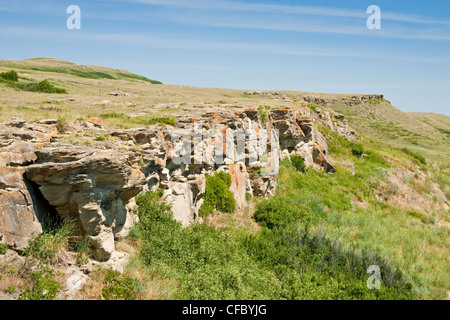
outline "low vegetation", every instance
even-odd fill
[[[176,125],[177,122],[175,117],[170,116],[160,117],[151,115],[145,116],[131,117],[122,113],[113,112],[111,113],[104,113],[100,114],[99,118],[110,119],[118,119],[122,120],[126,123],[142,125],[147,125],[145,126],[161,124],[166,125]]]
[[[169,298],[188,299],[407,299],[411,297],[409,284],[403,281],[402,274],[375,254],[369,251],[360,252],[342,247],[338,242],[328,240],[326,234],[314,231],[307,215],[303,210],[283,199],[264,200],[258,207],[255,219],[263,225],[263,229],[255,235],[237,231],[229,236],[219,229],[203,224],[196,224],[186,228],[172,218],[170,207],[164,200],[161,192],[155,193],[149,192],[138,197],[139,232],[133,233],[143,241],[139,256],[140,262],[146,266],[148,272],[156,273],[163,277],[174,280],[178,285],[173,287]],[[366,269],[369,264],[376,264],[380,266],[385,276],[381,290],[368,290],[366,284],[368,277]]]
[[[206,175],[206,187],[205,194],[203,198],[204,201],[201,206],[199,214],[203,217],[214,213],[215,210],[223,212],[228,212],[230,213],[235,211],[236,203],[233,193],[229,190],[231,185],[231,178],[230,174],[223,172],[219,172],[212,175]]]
[[[32,82],[15,84],[13,87],[16,89],[24,91],[35,92],[47,93],[66,94],[67,92],[65,89],[56,87],[47,79],[44,80],[39,82]]]
[[[268,120],[268,115],[266,111],[268,107],[269,106],[264,106],[260,105],[258,108],[259,113],[260,111],[261,119],[263,124],[267,122]]]
[[[122,70],[106,68],[102,68],[91,66],[80,66],[66,61],[47,58],[35,58],[20,61],[10,64],[6,62],[2,62],[2,66],[8,67],[13,67],[22,70],[31,70],[43,72],[50,72],[75,76],[83,78],[94,79],[127,80],[138,80],[148,82],[154,84],[162,84],[158,81],[149,79],[143,76],[138,75]],[[47,65],[38,63],[45,60],[49,61]]]
[[[402,151],[413,158],[416,163],[424,165],[427,163],[425,157],[405,147],[401,149]]]
[[[36,92],[47,93],[66,94],[67,92],[65,89],[56,87],[47,79],[43,80],[39,82],[33,81],[23,81],[19,82],[19,77],[17,73],[13,70],[8,72],[0,73],[0,81],[7,83],[7,85],[17,90],[22,91]]]
[[[4,80],[2,81],[13,82],[18,82],[19,78],[17,72],[14,71],[14,70],[10,70],[12,71],[0,73],[0,79]]]
[[[49,268],[44,268],[41,270],[35,271],[31,274],[30,279],[32,283],[32,287],[27,287],[20,295],[20,300],[53,300],[62,288],[62,286],[54,277],[55,271]]]
[[[291,162],[294,168],[298,171],[305,173],[307,169],[303,158],[301,156],[297,155],[293,155],[289,158],[291,158]]]
[[[8,248],[8,245],[5,243],[0,243],[0,254],[3,254],[1,255],[5,254]]]

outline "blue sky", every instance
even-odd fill
[[[340,0],[287,0],[277,1],[269,0],[122,0],[110,1],[60,0],[0,0],[0,59],[18,59],[45,56],[68,60],[80,64],[101,65],[128,70],[169,84],[263,90],[292,90],[337,93],[381,93],[402,111],[434,112],[450,115],[450,0],[421,1],[413,0],[360,0],[356,1]],[[70,30],[66,28],[67,7],[74,4],[81,8],[81,30]],[[369,5],[378,5],[381,9],[381,30],[369,30],[365,24],[369,16],[366,11]]]

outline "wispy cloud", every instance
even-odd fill
[[[305,15],[335,17],[360,18],[367,18],[366,8],[361,8],[361,10],[349,9],[344,9],[328,7],[280,5],[276,4],[252,3],[248,3],[235,1],[219,0],[130,0],[134,2],[143,4],[165,6],[172,6],[197,9],[218,10],[254,12],[267,13],[276,13],[296,15]],[[385,20],[416,23],[427,24],[445,24],[450,25],[450,21],[437,20],[425,17],[414,15],[402,14],[387,12],[383,12],[382,16]]]
[[[290,55],[294,56],[317,57],[352,58],[370,60],[393,61],[450,64],[450,59],[435,57],[397,56],[389,53],[385,54],[351,50],[345,48],[335,48],[332,50],[326,47],[311,46],[306,44],[300,45],[293,45],[276,43],[242,42],[231,42],[209,41],[194,39],[180,38],[180,36],[175,34],[158,33],[138,34],[116,33],[73,33],[69,31],[57,31],[51,30],[22,28],[6,27],[3,33],[0,37],[0,39],[9,37],[31,39],[41,39],[42,41],[71,42],[77,41],[81,44],[114,45],[131,46],[145,48],[157,48],[185,50],[230,52],[261,54]]]
[[[234,17],[230,15],[221,15],[220,17],[196,14],[192,15],[174,14],[169,14],[164,17],[175,22],[201,26],[214,27],[244,29],[253,29],[279,31],[287,31],[313,33],[322,33],[335,34],[356,35],[368,37],[420,40],[443,41],[450,41],[450,33],[438,28],[416,28],[400,26],[392,27],[385,27],[374,32],[366,28],[365,24],[355,23],[342,24],[337,21],[330,22],[316,21],[310,18],[300,20],[284,18],[281,16],[272,16],[270,20],[265,20],[249,17],[244,20],[239,17]]]

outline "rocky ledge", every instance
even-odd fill
[[[301,155],[308,167],[333,173],[334,169],[328,155],[328,147],[325,139],[313,123],[317,122],[349,139],[354,139],[356,134],[348,125],[343,115],[332,113],[318,108],[312,112],[309,108],[266,110],[263,115],[258,110],[241,108],[237,110],[210,110],[199,117],[187,116],[178,117],[176,126],[155,126],[145,128],[105,130],[100,119],[89,119],[75,122],[64,128],[55,120],[48,119],[35,122],[13,119],[0,124],[0,241],[8,244],[10,249],[20,252],[26,248],[30,239],[41,232],[44,217],[52,215],[56,218],[71,218],[77,222],[77,233],[88,236],[99,260],[108,260],[115,251],[114,240],[126,236],[136,218],[133,214],[134,198],[141,192],[161,188],[171,203],[174,217],[185,226],[199,219],[198,213],[205,191],[206,175],[223,170],[231,175],[231,190],[235,197],[238,211],[247,207],[247,194],[264,197],[272,196],[276,192],[279,161],[293,154]],[[229,152],[240,147],[246,152]],[[244,141],[237,136],[235,132],[243,133]]]

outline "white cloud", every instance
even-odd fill
[[[388,53],[382,54],[383,53],[374,54],[371,52],[357,51],[353,49],[341,48],[334,48],[331,50],[326,47],[322,47],[312,46],[305,43],[292,45],[276,43],[242,42],[219,42],[182,38],[175,34],[157,33],[140,34],[110,33],[105,34],[47,30],[8,27],[2,29],[3,33],[0,35],[0,39],[9,37],[31,39],[40,39],[44,41],[71,42],[79,42],[82,44],[90,43],[106,45],[122,45],[146,48],[161,48],[168,49],[229,52],[234,52],[256,54],[272,54],[317,57],[325,57],[348,58],[389,61],[399,61],[449,64],[450,60],[437,57],[397,56]]]
[[[235,1],[219,0],[130,0],[139,3],[144,4],[166,6],[173,6],[186,8],[203,9],[253,12],[270,13],[276,13],[302,15],[324,16],[331,17],[366,18],[367,18],[366,8],[361,8],[361,10],[351,9],[344,9],[327,7],[305,6],[300,6],[254,3],[248,3]],[[386,20],[395,21],[416,23],[429,24],[445,24],[449,25],[450,21],[435,20],[430,18],[422,17],[414,15],[391,13],[382,11],[382,18]]]

